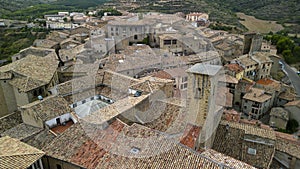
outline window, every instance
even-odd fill
[[[111,36],[114,36],[114,33],[112,31]]]
[[[61,165],[57,164],[56,163],[56,168],[58,169],[62,169]]]
[[[184,86],[184,88],[187,88],[187,85],[189,84],[185,83]]]
[[[134,35],[134,40],[137,40],[138,38],[138,36],[136,35]]]
[[[164,45],[171,45],[171,40],[164,40]]]
[[[184,89],[184,85],[182,84],[181,83],[180,89]]]

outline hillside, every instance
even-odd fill
[[[295,23],[300,24],[300,1],[298,0],[284,0],[286,1],[278,0],[259,0],[261,1],[253,0],[238,0],[240,1],[232,0],[204,0],[211,3],[215,3],[221,6],[222,5],[224,9],[229,9],[234,12],[240,12],[245,13],[245,14],[254,16],[259,19],[281,21],[279,22]]]
[[[259,1],[255,0],[238,0],[240,1],[232,0],[181,0],[163,1],[155,0],[150,2],[146,5],[135,9],[134,12],[155,11],[169,13],[182,12],[186,13],[193,12],[204,12],[209,13],[211,21],[223,23],[239,27],[240,29],[245,27],[239,22],[240,18],[236,14],[237,12],[244,13],[249,16],[253,16],[258,19],[269,21],[276,21],[280,23],[294,23],[284,29],[293,33],[300,33],[299,25],[300,25],[300,0],[288,0],[284,1],[280,0],[263,0]]]
[[[0,18],[26,20],[34,18],[43,16],[45,14],[49,14],[64,10],[65,11],[82,11],[90,7],[95,7],[107,1],[108,0],[0,0]]]

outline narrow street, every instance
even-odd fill
[[[283,61],[280,62],[282,62],[284,66],[283,69],[287,74],[292,84],[293,85],[298,96],[299,98],[300,96],[300,79],[299,75],[297,75],[295,71],[293,71],[289,65]]]

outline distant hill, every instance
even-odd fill
[[[86,9],[90,7],[95,7],[107,1],[108,0],[0,0],[0,18],[14,19],[18,19],[25,20],[29,18],[32,18],[39,17],[45,14],[54,13],[58,11],[64,10],[67,11],[80,11]]]
[[[257,18],[267,20],[273,20],[282,22],[295,23],[300,24],[300,1],[298,0],[244,0],[204,0],[211,4],[215,3],[221,6],[226,9],[229,9],[234,12],[242,12],[248,15],[251,15],[256,17]]]
[[[155,11],[168,13],[185,12],[183,13],[196,12],[204,12],[209,13],[211,21],[233,25],[242,28],[244,27],[239,23],[239,19],[236,13],[239,12],[244,13],[248,15],[256,17],[257,19],[261,19],[270,21],[277,21],[280,23],[292,23],[298,25],[293,25],[288,28],[284,28],[291,30],[289,31],[299,33],[300,17],[300,0],[174,0],[167,2],[168,1],[153,0],[146,5],[139,7],[133,11],[139,12],[148,11]],[[112,0],[117,1],[119,0]]]

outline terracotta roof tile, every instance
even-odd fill
[[[232,63],[230,64],[224,65],[224,67],[231,71],[236,72],[234,73],[239,73],[243,71],[245,69],[243,67],[236,63]]]

